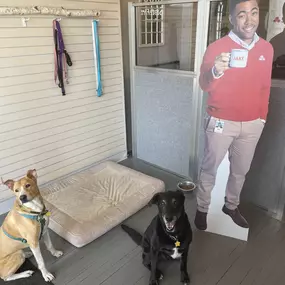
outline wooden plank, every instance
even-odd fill
[[[54,64],[47,64],[43,66],[37,65],[32,66],[34,67],[28,66],[22,66],[16,69],[10,68],[0,69],[0,77],[4,78],[8,78],[13,76],[19,85],[18,79],[29,74],[33,75],[38,74],[45,74],[49,76],[49,79],[54,70]],[[69,67],[68,70],[71,78],[79,76],[83,76],[84,72],[88,69],[90,71],[90,75],[95,72],[94,69],[94,61],[79,61],[73,63],[72,67]],[[101,70],[102,74],[107,73],[114,72],[122,70],[120,58],[115,58],[112,62],[112,64],[104,65],[101,66]],[[85,71],[81,71],[84,70],[85,68]]]
[[[64,256],[52,267],[55,272],[62,272],[56,276],[59,276],[53,281],[55,285],[66,284],[78,280],[78,282],[86,276],[88,276],[86,271],[94,270],[94,274],[102,275],[112,269],[114,265],[120,263],[120,260],[131,252],[136,253],[139,249],[136,245],[126,238],[125,234],[119,227],[115,227],[104,235],[100,237],[93,242],[77,251],[72,253],[70,257]],[[92,284],[94,284],[95,277]]]
[[[84,2],[93,3],[97,1],[98,0],[67,0],[65,1],[78,2]]]
[[[110,20],[119,19],[118,10],[118,9],[116,10],[101,10],[101,14],[99,17],[100,20]],[[51,15],[52,16],[46,15],[30,15],[27,17],[32,18],[49,19],[50,21],[54,19],[55,17]],[[15,17],[16,18],[20,18],[21,16],[16,15],[10,16],[12,15],[8,15],[6,16],[0,16],[2,18],[11,18]],[[62,17],[63,24],[65,20],[66,21],[70,20],[72,19],[67,17]],[[71,20],[86,20],[83,18],[75,18],[75,17]],[[19,22],[21,23],[17,25],[22,27],[22,22]],[[106,0],[102,0],[101,3],[105,1]],[[114,0],[111,0],[110,3],[113,1]],[[90,19],[92,18],[91,16]]]
[[[83,279],[81,275],[73,280],[68,284],[72,285],[80,284],[84,285],[88,285],[92,282],[91,280],[95,278],[99,285],[110,285],[117,284],[132,285],[136,283],[136,282],[147,269],[142,266],[141,259],[141,250],[139,246],[135,250],[130,252],[126,255],[118,262],[116,262],[113,266],[108,268],[108,270],[101,269],[99,272],[91,269],[88,270],[90,274]],[[132,271],[132,275],[127,274]],[[79,281],[81,279],[80,283],[75,283]]]
[[[77,114],[77,121],[68,121],[60,122],[51,126],[46,126],[46,128],[40,128],[36,129],[36,132],[23,134],[22,138],[28,142],[23,145],[20,140],[14,139],[8,139],[1,143],[1,152],[5,157],[11,155],[11,156],[23,151],[24,150],[26,151],[33,148],[39,147],[54,141],[57,138],[52,138],[53,136],[57,136],[61,134],[64,136],[68,136],[73,130],[80,133],[81,128],[83,129],[89,126],[94,124],[96,126],[101,123],[104,124],[104,120],[109,120],[115,123],[123,120],[123,114],[121,110],[116,110],[112,107],[106,109],[106,114],[102,115],[102,113],[94,111],[95,112],[90,112],[89,117],[84,117],[83,119]],[[113,110],[112,112],[108,112],[109,110]]]
[[[105,10],[110,11],[118,11],[118,4],[105,2],[101,0],[94,2],[74,2],[64,0],[60,0],[60,6],[58,1],[54,0],[46,1],[48,0],[37,0],[37,1],[36,5],[40,6],[53,7],[60,7],[61,6],[67,9],[82,9],[87,10],[85,9],[94,10],[100,10],[101,12]],[[34,0],[25,0],[24,4],[22,0],[15,0],[11,1],[7,0],[1,0],[1,6],[21,6],[19,7],[26,6],[34,6],[35,4]]]
[[[88,156],[81,160],[79,158],[76,162],[66,165],[66,162],[60,163],[63,165],[57,164],[58,169],[53,172],[45,172],[39,169],[38,173],[42,176],[39,179],[39,185],[45,184],[62,176],[67,175],[72,172],[76,171],[81,168],[76,168],[77,166],[83,168],[87,167],[95,162],[98,162],[113,158],[114,157],[119,155],[123,158],[124,156],[125,158],[126,148],[124,143],[116,144],[112,143],[107,146],[102,147],[100,152],[96,153],[92,152]],[[18,179],[26,174],[26,169],[23,169],[20,176],[16,177],[12,173],[10,177],[13,179]],[[9,190],[10,191],[5,190],[6,194],[5,199],[13,197],[13,193]]]
[[[29,20],[26,28],[47,28],[52,29],[52,22],[55,17],[49,16],[51,17],[43,16],[29,16]],[[62,20],[60,23],[62,29],[65,29],[67,27],[72,27],[76,28],[79,27],[92,28],[92,19],[80,18],[62,18]],[[0,29],[5,28],[17,28],[22,27],[22,16],[9,16],[1,17],[0,15]],[[121,25],[118,19],[100,18],[100,22],[99,23],[100,27],[117,27]]]
[[[2,58],[0,62],[0,68],[5,68],[13,66],[15,67],[19,66],[23,66],[41,64],[53,64],[54,62],[54,58],[52,54],[46,54],[48,55],[44,55],[24,56],[16,57]],[[104,50],[100,52],[102,65],[106,65],[109,62],[113,62],[109,59],[112,58],[121,57],[121,50]],[[72,60],[77,61],[90,60],[94,60],[93,50],[88,52],[82,52],[70,53]]]
[[[75,135],[72,131],[69,125],[61,125],[52,129],[51,129],[49,133],[42,131],[35,134],[32,134],[33,136],[38,135],[38,141],[27,141],[27,143],[20,145],[19,144],[11,149],[7,149],[6,152],[10,154],[12,159],[10,163],[13,163],[13,157],[21,153],[20,151],[28,153],[33,150],[56,142],[56,138],[53,138],[51,134],[55,134],[62,137],[64,139],[71,137]],[[98,116],[93,119],[85,120],[88,122],[81,121],[73,123],[71,126],[75,126],[74,128],[78,133],[80,137],[81,132],[79,130],[78,125],[82,125],[82,128],[85,130],[89,128],[91,129],[91,125],[95,124],[93,128],[99,128],[102,124],[103,128],[106,124],[107,127],[109,125],[103,121],[105,120],[103,119],[110,120],[110,125],[113,121],[113,124],[118,124],[123,122],[124,118],[121,112],[115,110],[114,114],[109,113],[102,117]],[[43,133],[44,137],[42,138],[40,137],[40,133]],[[59,130],[63,131],[60,134]],[[14,149],[15,153],[12,153]],[[5,152],[4,150],[0,153]],[[86,124],[89,123],[89,125]]]
[[[21,38],[20,42],[18,38],[3,38],[0,43],[0,48],[11,48],[16,46],[27,47],[43,46],[52,45],[53,43],[53,39],[50,35],[46,37],[41,37],[41,38],[40,42],[37,38],[32,37],[22,38]],[[85,44],[92,43],[92,36],[89,35],[85,36],[77,35],[75,36],[65,36],[64,39],[65,45],[69,45],[76,44]],[[103,34],[105,35],[100,35],[100,47],[101,49],[101,44],[106,43],[115,43],[120,42],[120,36],[118,35],[107,35]]]
[[[29,151],[30,155],[26,160],[22,159],[15,163],[10,163],[5,167],[1,167],[1,173],[8,172],[12,172],[16,169],[24,168],[28,165],[31,165],[35,163],[39,166],[45,167],[48,165],[47,160],[54,162],[61,161],[60,156],[64,154],[64,158],[67,158],[67,155],[71,155],[76,154],[75,150],[80,150],[80,149],[84,150],[84,147],[90,146],[96,144],[100,141],[104,141],[105,139],[118,138],[123,135],[124,131],[124,127],[125,126],[121,125],[116,128],[113,126],[106,128],[98,129],[92,132],[96,135],[94,136],[86,136],[86,140],[74,139],[74,143],[65,144],[63,147],[61,140],[54,144],[48,149],[40,154],[38,154],[32,151],[33,150]],[[49,159],[53,158],[53,160]],[[38,163],[42,162],[42,164]]]
[[[62,101],[67,100],[67,101],[71,100],[75,100],[81,96],[83,98],[87,97],[86,91],[92,91],[92,95],[94,96],[96,88],[96,83],[95,81],[83,84],[74,85],[71,92],[69,92],[67,98],[53,94],[51,96],[51,90],[44,90],[37,92],[33,92],[17,95],[5,96],[1,97],[0,103],[0,114],[5,114],[9,113],[7,105],[15,104],[17,109],[26,110],[34,108],[38,106],[46,106],[49,102],[55,98]],[[104,96],[108,96],[111,93],[122,91],[122,84],[118,84],[116,85],[108,86],[104,88]],[[123,94],[122,92],[119,94]]]
[[[71,165],[79,162],[82,160],[88,159],[93,156],[100,154],[103,152],[119,148],[124,144],[124,133],[116,136],[111,136],[103,139],[92,144],[87,145],[80,148],[74,149],[69,152],[65,152],[66,149],[54,152],[57,153],[57,156],[50,157],[43,161],[34,161],[30,164],[26,164],[21,167],[23,168],[16,168],[12,171],[3,173],[2,176],[7,177],[15,177],[16,180],[26,174],[27,169],[31,169],[35,168],[39,174],[40,177],[39,182],[40,184],[44,183],[44,175],[53,171],[61,171],[60,169]],[[75,170],[81,168],[73,166],[71,167]],[[59,178],[63,173],[58,173]],[[118,152],[122,152],[121,148]]]
[[[27,84],[37,82],[42,82],[50,79],[54,77],[52,72],[46,72],[48,73],[31,74],[33,75],[18,76],[16,81],[19,85],[22,84]],[[94,69],[92,68],[82,68],[84,69],[70,70],[69,71],[69,82],[72,82],[72,79],[78,77],[90,75],[92,75]],[[102,72],[102,77],[105,80],[116,78],[120,76],[121,75],[121,71],[115,71],[111,72]],[[0,87],[4,87],[13,86],[13,78],[11,77],[5,77],[7,78],[2,78],[0,83]],[[94,79],[96,82],[96,77],[94,73],[93,77],[93,81]]]
[[[269,262],[267,261],[276,257],[279,246],[283,243],[285,235],[285,229],[280,230],[280,226],[279,222],[271,220],[267,217],[264,217],[264,222],[267,218],[268,221],[260,233],[253,237],[251,240],[254,244],[251,248],[244,251],[242,253],[233,265],[226,272],[217,284],[222,285],[228,284],[229,280],[235,280],[235,284],[241,284],[245,280],[250,273],[251,270],[255,271],[257,269],[256,266],[258,263],[259,270],[261,266],[263,269],[256,281],[258,281],[257,284],[262,284],[262,281],[272,273],[273,268],[270,268],[270,264],[276,264],[273,262]],[[273,283],[267,283],[270,284],[275,284]]]
[[[81,91],[70,95],[66,98],[61,96],[50,98],[43,99],[38,102],[38,100],[26,103],[18,104],[14,104],[10,106],[7,106],[0,108],[3,109],[3,114],[0,115],[0,123],[6,123],[11,122],[15,120],[15,116],[17,116],[17,120],[22,120],[33,116],[37,116],[50,112],[50,110],[59,111],[81,105],[83,106],[90,103],[100,102],[104,101],[102,99],[99,101],[97,96],[94,96],[95,90],[91,89],[84,92]],[[115,98],[123,97],[121,90],[113,92],[104,94],[104,98],[109,100]],[[21,113],[24,115],[18,116],[20,115],[16,113]],[[22,108],[20,107],[25,106]]]
[[[49,228],[49,233],[53,244],[55,248],[60,248],[64,253],[64,255],[66,255],[70,254],[75,251],[76,251],[76,248],[68,242],[62,238],[50,229]],[[40,241],[41,250],[45,263],[48,268],[55,262],[58,260],[58,259],[52,256],[48,251],[45,246],[43,240]],[[31,263],[36,262],[34,257],[31,257],[30,259]]]
[[[53,31],[52,28],[30,28],[28,27],[24,29],[22,28],[0,28],[0,38],[18,38],[20,42],[21,37],[22,38],[31,37],[39,38],[44,37],[49,37],[53,35]],[[75,36],[79,35],[92,36],[92,28],[80,27],[63,27],[62,30],[63,36]],[[119,33],[119,27],[101,27],[98,29],[98,33],[101,37],[101,35],[118,35]]]
[[[85,158],[75,159],[69,161],[65,161],[61,165],[57,164],[56,168],[47,174],[43,175],[42,179],[42,183],[46,183],[50,181],[55,179],[59,175],[67,175],[72,172],[82,168],[85,168],[96,162],[100,162],[112,159],[116,156],[116,161],[126,158],[126,144],[124,140],[115,144],[110,144],[107,146],[100,148],[101,152],[97,154],[92,151],[89,153],[85,154]]]
[[[54,64],[47,64],[43,66],[42,65],[26,66],[21,66],[16,69],[12,67],[13,68],[10,68],[0,69],[0,78],[10,77],[14,77],[32,74],[36,74],[49,72],[53,72],[54,70]],[[122,70],[121,63],[119,58],[116,58],[114,64],[110,65],[105,65],[101,67],[101,71],[104,72],[112,72]],[[87,61],[81,61],[73,62],[73,66],[69,69],[75,70],[85,68],[94,68],[94,61],[89,60]]]
[[[103,63],[105,59],[115,58],[117,57],[121,57],[122,50],[120,49],[109,49],[107,50],[102,50],[100,53],[101,58]],[[70,53],[76,60],[80,58],[80,56],[87,59],[92,59],[92,61],[94,57],[93,52],[84,52]]]
[[[103,101],[101,104],[98,104],[90,110],[84,110],[84,112],[80,112],[73,114],[75,115],[70,114],[66,116],[59,119],[48,120],[41,123],[33,122],[35,123],[29,125],[24,128],[15,128],[15,125],[13,130],[9,130],[5,133],[0,134],[1,147],[4,142],[14,139],[15,140],[21,137],[25,136],[29,134],[30,136],[35,133],[39,132],[43,130],[50,130],[59,126],[62,126],[73,123],[77,121],[83,121],[91,118],[95,116],[100,116],[103,118],[105,114],[114,112],[118,111],[118,117],[119,115],[119,110],[121,110],[123,116],[124,112],[122,107],[122,103],[114,105],[110,104],[110,106],[106,106],[106,103],[102,106]],[[100,108],[100,106],[103,107],[104,105],[104,109]],[[74,110],[69,110],[72,111]]]
[[[59,96],[61,95],[61,91],[58,86],[56,86],[54,81],[52,80],[46,80],[48,81],[40,82],[36,82],[32,84],[27,84],[10,86],[6,87],[0,87],[0,97],[3,96],[9,96],[18,94],[22,94],[30,92],[34,92],[43,91],[48,89],[52,89],[51,90],[50,96]],[[85,76],[82,76],[73,78],[67,86],[66,84],[66,90],[67,94],[68,94],[72,92],[75,85],[79,85],[92,82],[94,82],[97,80],[94,80],[94,75],[89,75]],[[119,76],[121,77],[104,80],[104,78],[103,77],[102,83],[104,89],[104,86],[111,86],[119,84],[122,84],[122,80],[121,76]]]
[[[18,141],[18,145],[4,150],[0,150],[0,153],[4,155],[1,158],[1,164],[3,158],[3,165],[7,165],[10,163],[14,163],[22,158],[27,158],[31,155],[28,153],[38,153],[41,148],[45,152],[51,145],[59,141],[67,140],[71,138],[76,139],[77,135],[79,139],[88,132],[93,132],[98,129],[108,127],[112,127],[112,124],[116,128],[124,124],[124,120],[120,113],[116,112],[115,114],[107,114],[102,119],[102,116],[97,117],[86,120],[86,122],[79,121],[79,123],[65,126],[61,126],[51,129],[49,133],[42,131],[32,135],[32,140],[28,141],[24,144],[23,144]],[[42,132],[43,137],[39,136]],[[81,125],[80,129],[77,125]],[[117,118],[116,115],[120,115]]]
[[[105,97],[103,99],[99,100],[97,96],[94,96],[94,90],[88,90],[90,91],[76,93],[73,97],[69,96],[70,100],[68,98],[56,97],[52,98],[52,100],[48,99],[42,100],[42,105],[36,103],[35,101],[33,106],[30,102],[32,108],[28,108],[29,103],[25,105],[26,109],[22,110],[19,106],[15,104],[11,106],[7,106],[5,109],[6,114],[0,115],[0,125],[15,121],[22,120],[35,117],[40,116],[47,114],[51,112],[60,112],[67,109],[86,105],[91,104],[99,103],[106,100],[110,100],[114,98],[123,98],[121,90],[113,93],[105,94]],[[48,101],[51,101],[49,105]]]
[[[75,167],[85,168],[94,163],[94,162],[98,162],[103,161],[107,159],[111,159],[115,157],[120,157],[123,159],[126,155],[126,148],[124,143],[117,145],[110,145],[112,146],[102,148],[100,153],[94,155],[93,151],[86,159],[79,160],[75,163],[71,163],[70,165],[64,165],[64,167],[55,170],[55,171],[47,173],[40,171],[38,172],[42,175],[39,180],[40,184],[39,185],[47,183],[60,177],[59,175],[63,176],[80,169]],[[0,192],[1,198],[4,198],[0,202],[1,202],[14,196],[10,190],[5,190]],[[27,173],[25,168],[20,176],[21,177]],[[12,175],[10,176],[14,179],[18,179],[20,177],[16,177]],[[4,192],[5,196],[3,194]]]
[[[0,78],[8,77],[13,76],[13,77],[26,75],[33,74],[52,72],[54,71],[54,64],[49,63],[51,64],[39,65],[39,64],[32,66],[21,66],[16,69],[13,67],[9,67],[0,69]],[[90,60],[86,61],[81,61],[73,62],[72,70],[77,69],[94,67],[94,63]]]
[[[0,203],[14,196],[14,195],[11,190],[7,190],[6,187],[4,190],[4,186],[2,190],[0,186]]]
[[[122,123],[121,125],[117,126],[111,126],[94,130],[88,134],[73,137],[68,139],[69,140],[58,141],[54,144],[50,144],[40,149],[40,153],[35,149],[29,151],[29,156],[25,158],[20,155],[16,161],[12,161],[6,160],[7,164],[6,165],[1,163],[0,172],[3,175],[7,176],[7,172],[9,174],[13,172],[15,176],[15,170],[22,169],[29,169],[35,165],[39,169],[46,167],[67,159],[70,157],[79,156],[83,152],[95,149],[101,141],[103,146],[109,142],[117,141],[117,139],[123,139],[124,135],[124,127]]]
[[[34,60],[30,61],[28,60],[32,58],[33,57],[24,58],[26,57],[21,57],[21,62],[17,64],[15,59],[11,58],[12,59],[5,61],[7,62],[2,62],[3,66],[1,67],[0,65],[0,71],[2,68],[5,70],[11,69],[11,65],[7,65],[10,63],[15,63],[14,67],[20,68],[22,67],[27,69],[32,70],[34,67],[37,68],[40,66],[47,65],[54,66],[54,61],[52,60],[50,54],[46,56],[35,56]],[[90,63],[94,65],[94,60],[90,56],[91,53],[89,53],[88,56],[90,58],[86,59],[85,60],[84,55],[81,57],[76,55],[76,54],[72,56],[72,62],[73,62],[75,66],[82,66],[82,67],[87,64],[87,60],[88,61],[93,63]],[[119,63],[122,64],[122,62],[121,57],[109,57],[107,58],[103,58],[101,64],[102,70],[105,66],[112,65]],[[69,67],[70,70],[73,67]]]
[[[25,47],[24,50],[22,46],[18,47],[18,46],[10,48],[4,48],[0,49],[0,58],[14,57],[25,56],[29,56],[44,55],[49,54],[53,55],[54,53],[54,47],[52,42],[51,41],[50,45],[42,46],[35,46]],[[87,51],[93,52],[93,45],[92,43],[89,43],[85,44],[75,44],[67,45],[65,46],[68,53],[86,52]],[[108,50],[121,49],[121,43],[119,42],[115,42],[111,43],[101,43],[100,46],[100,51]]]
[[[2,87],[13,86],[17,81],[17,84],[27,84],[37,82],[41,82],[52,79],[53,77],[53,72],[46,72],[48,73],[43,73],[28,75],[18,76],[16,81],[16,79],[12,77],[6,77],[1,79],[0,82],[0,87]],[[95,73],[94,68],[83,68],[81,69],[74,69],[76,70],[70,69],[68,72],[68,77],[70,82],[72,82],[72,79],[76,77],[85,76]],[[105,81],[106,80],[119,77],[121,75],[121,71],[116,70],[118,71],[109,72],[105,73],[106,72],[102,72],[102,79],[103,77]],[[92,80],[96,80],[96,78],[95,74],[93,75],[94,79]]]
[[[32,124],[38,124],[43,123],[47,121],[57,120],[64,117],[90,111],[99,108],[103,108],[107,106],[119,104],[122,102],[122,96],[114,93],[113,98],[108,100],[104,98],[98,102],[93,95],[93,98],[87,99],[80,103],[76,101],[74,102],[71,101],[70,104],[63,109],[57,108],[52,110],[46,107],[42,108],[36,113],[34,115],[30,114],[30,117],[25,117],[21,119],[19,116],[15,117],[13,121],[11,121],[11,116],[9,122],[5,118],[1,118],[0,131],[1,136],[6,132],[17,129],[26,127]]]
[[[50,102],[56,102],[58,99],[60,103],[61,102],[73,100],[77,100],[79,98],[83,99],[90,96],[91,93],[92,97],[96,92],[96,82],[94,81],[89,83],[74,85],[71,92],[68,93],[68,98],[64,97],[53,94],[51,96],[51,90],[44,90],[40,91],[1,97],[0,103],[0,114],[4,115],[9,113],[9,108],[15,109],[22,110],[22,111],[40,107],[50,105]],[[117,85],[107,86],[104,89],[104,95],[105,97],[112,93],[117,92],[118,94],[122,94],[122,84],[115,84]],[[88,94],[87,92],[92,92]]]

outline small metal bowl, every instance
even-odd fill
[[[183,191],[184,192],[191,192],[195,190],[196,188],[196,184],[194,182],[187,180],[186,180],[179,182],[177,185],[177,187],[178,189]]]

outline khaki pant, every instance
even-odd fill
[[[227,153],[229,150],[230,172],[226,188],[225,203],[226,207],[232,210],[236,209],[239,204],[240,193],[244,183],[246,174],[249,171],[257,143],[263,130],[264,124],[260,119],[247,122],[237,122],[224,120],[224,125],[223,132],[221,133],[214,132],[216,122],[218,119],[210,116],[205,125],[205,148],[204,157],[202,163],[200,177],[198,185],[197,202],[199,211],[204,212],[208,212],[209,207],[211,200],[211,193],[214,187],[218,168]]]

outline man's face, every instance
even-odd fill
[[[233,13],[230,17],[230,20],[234,27],[233,31],[243,40],[248,43],[251,43],[254,37],[254,35],[258,27],[259,23],[259,9],[258,4],[256,0],[252,0],[243,2],[237,4],[235,9]]]

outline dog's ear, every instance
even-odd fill
[[[152,206],[153,204],[157,204],[159,196],[160,196],[160,193],[156,193],[156,195],[155,193],[149,202],[148,201],[148,206]]]
[[[183,196],[185,196],[183,191],[179,189],[177,189],[176,192]]]
[[[179,193],[179,194],[181,197],[183,204],[185,201],[185,196],[183,191],[179,189],[177,189],[176,192]]]
[[[37,177],[38,177],[37,174],[36,170],[34,169],[30,170],[29,169],[26,175],[27,177],[36,181]]]
[[[2,178],[1,177],[2,184],[6,185],[7,187],[13,191],[14,181],[10,179],[4,182]]]

